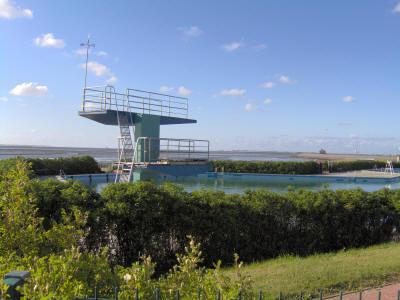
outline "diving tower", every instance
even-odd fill
[[[116,182],[131,182],[134,170],[144,170],[166,175],[185,176],[209,171],[212,166],[208,163],[209,155],[209,140],[204,140],[165,138],[160,138],[160,126],[165,125],[198,123],[197,121],[188,117],[188,98],[180,97],[158,93],[128,88],[124,93],[116,92],[114,86],[108,85],[107,86],[87,87],[83,88],[83,95],[82,110],[77,113],[81,116],[105,125],[118,126],[120,134],[118,141],[118,158],[115,164],[117,171]]]

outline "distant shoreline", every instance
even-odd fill
[[[396,161],[396,156],[394,155],[388,155],[360,154],[330,154],[308,153],[296,153],[293,157],[321,160],[375,160],[384,161],[388,160],[392,161]]]
[[[323,154],[308,152],[269,151],[243,150],[215,150],[210,152],[210,160],[232,160],[255,161],[296,161],[319,160],[378,160],[385,161],[387,160],[396,161],[396,155],[370,154]],[[61,147],[34,145],[8,145],[0,144],[0,159],[3,159],[17,156],[21,156],[37,158],[51,158],[89,155],[94,157],[97,161],[106,162],[115,160],[117,156],[117,149],[113,148],[100,148],[78,147]]]

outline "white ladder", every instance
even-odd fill
[[[388,160],[386,164],[385,171],[383,171],[387,174],[392,174],[393,176],[394,172],[392,161],[390,161]]]
[[[119,112],[118,107],[117,108],[117,114],[118,124],[120,132],[120,136],[121,148],[118,154],[117,172],[115,179],[115,183],[130,182],[132,178],[133,169],[134,169],[135,156],[135,152],[132,141],[132,136],[130,127],[132,126],[134,132],[134,126],[132,118],[130,111],[126,112]]]

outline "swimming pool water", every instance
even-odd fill
[[[334,190],[343,189],[351,189],[360,188],[366,191],[375,191],[384,188],[396,189],[400,188],[400,178],[391,179],[375,178],[358,178],[348,177],[350,178],[318,175],[300,176],[302,175],[279,175],[257,174],[238,174],[228,173],[221,175],[213,173],[207,173],[194,176],[180,177],[172,177],[158,176],[154,183],[159,184],[163,184],[163,182],[172,182],[182,186],[188,192],[195,190],[204,189],[218,191],[223,191],[227,193],[238,193],[243,194],[246,189],[254,190],[257,189],[266,189],[274,192],[283,193],[288,192],[288,185],[296,190],[302,188],[316,191],[327,188]],[[115,178],[115,174],[94,174],[92,175],[76,175],[72,176],[72,180],[78,180],[94,190],[99,191],[109,183],[113,183]]]

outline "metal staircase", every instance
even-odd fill
[[[117,168],[117,173],[115,179],[115,183],[122,182],[130,182],[132,178],[133,171],[135,159],[135,152],[134,147],[132,141],[131,129],[131,125],[134,131],[134,128],[131,114],[122,113],[117,110],[118,125],[120,130],[118,157]]]

